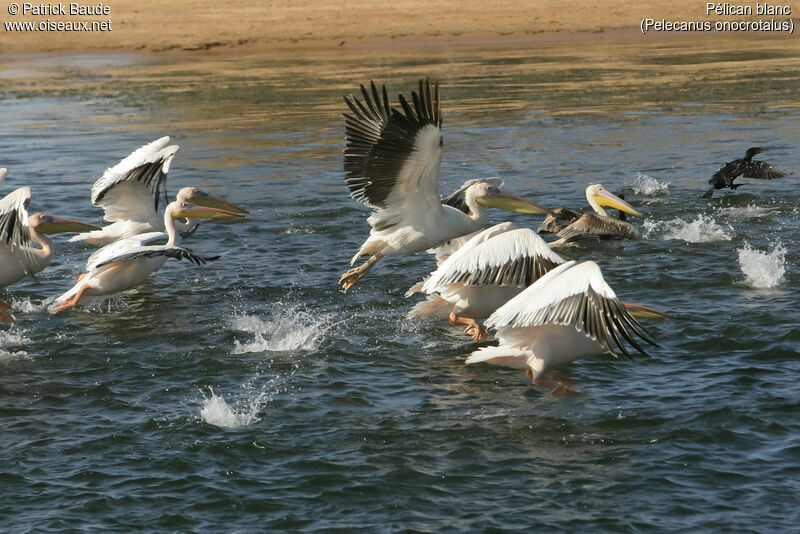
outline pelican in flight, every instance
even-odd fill
[[[721,168],[717,170],[709,181],[710,187],[702,198],[710,198],[716,189],[720,189],[728,187],[734,190],[744,184],[733,184],[733,180],[741,175],[747,178],[753,178],[767,180],[784,177],[793,174],[793,172],[786,173],[777,169],[767,162],[751,159],[756,155],[766,150],[759,147],[750,147],[746,152],[743,158],[733,160],[724,164]]]
[[[343,98],[352,113],[345,113],[346,137],[344,164],[346,183],[352,197],[375,210],[367,220],[371,227],[370,235],[352,259],[351,264],[362,254],[370,257],[365,263],[344,273],[338,281],[345,292],[361,278],[384,256],[415,253],[429,249],[453,238],[469,234],[485,227],[488,222],[487,207],[494,207],[522,213],[542,214],[548,211],[538,204],[504,192],[492,183],[484,181],[470,184],[460,192],[466,212],[441,202],[439,196],[438,177],[443,145],[441,130],[442,120],[438,85],[427,80],[420,80],[418,93],[412,92],[411,104],[400,94],[399,99],[401,110],[390,107],[385,85],[380,93],[373,82],[369,91],[362,85],[363,102],[352,96]]]
[[[518,228],[512,223],[506,222],[491,227],[475,235],[446,259],[428,279],[412,287],[406,296],[416,292],[426,293],[428,299],[415,305],[409,315],[448,319],[452,326],[466,326],[465,332],[478,341],[487,337],[487,331],[475,321],[487,318],[498,308],[514,297],[542,276],[565,260],[553,251],[535,231],[525,228]]]
[[[58,306],[53,313],[58,313],[68,308],[76,306],[83,296],[104,295],[114,294],[133,288],[162,267],[168,258],[186,259],[199,265],[216,258],[203,258],[195,254],[189,249],[176,245],[180,238],[174,220],[182,218],[230,218],[243,216],[239,212],[201,206],[184,201],[174,201],[167,206],[164,213],[164,225],[167,233],[151,232],[123,239],[105,246],[92,254],[87,261],[86,273],[80,275],[76,284],[69,290],[56,299]],[[167,237],[167,244],[153,244]]]
[[[609,352],[616,357],[617,350],[630,357],[626,342],[643,355],[648,355],[638,341],[637,337],[652,345],[657,345],[619,300],[611,288],[605,281],[597,264],[591,261],[580,262],[568,261],[551,270],[532,285],[494,312],[486,322],[486,326],[496,329],[499,345],[478,349],[465,360],[467,364],[482,362],[526,370],[526,375],[536,385],[550,388],[555,395],[577,393],[572,380],[552,371],[580,358]]]
[[[91,195],[91,203],[104,209],[104,220],[113,223],[93,232],[83,233],[73,237],[69,241],[82,241],[98,248],[122,239],[153,231],[159,232],[165,229],[163,222],[164,218],[159,206],[162,199],[166,202],[166,181],[171,162],[179,149],[179,145],[169,145],[170,137],[163,137],[138,149],[109,169],[93,184]],[[249,212],[243,209],[208,194],[194,187],[188,187],[180,190],[175,200],[188,202],[201,206],[239,212],[243,215]],[[178,231],[187,235],[196,230],[196,224],[191,220],[174,222]]]
[[[27,214],[31,196],[31,188],[26,186],[15,190],[0,201],[0,287],[5,287],[43,270],[51,261],[54,251],[54,243],[47,235],[66,232],[79,232],[96,229],[96,227],[72,220],[55,218],[43,213]],[[0,322],[9,322],[10,307],[6,303],[0,302]],[[0,180],[5,176],[5,169],[0,169]]]
[[[555,232],[559,240],[550,243],[550,246],[558,246],[573,242],[580,239],[591,238],[598,239],[638,239],[640,234],[637,228],[622,218],[618,219],[608,215],[603,206],[614,208],[623,212],[641,216],[639,212],[623,199],[605,189],[601,184],[592,184],[587,187],[585,193],[588,202],[596,213],[587,212],[581,213],[565,208],[555,210],[547,216],[538,229],[538,233]]]

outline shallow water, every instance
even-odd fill
[[[47,300],[71,286],[89,251],[60,239],[58,257],[41,275],[0,292],[17,309],[15,327],[0,326],[1,522],[7,531],[313,531],[361,527],[370,531],[564,530],[619,531],[789,531],[797,528],[800,463],[797,374],[800,370],[797,177],[761,183],[750,180],[734,194],[718,191],[710,201],[699,198],[717,166],[754,145],[772,147],[761,156],[782,169],[800,171],[800,110],[796,96],[800,58],[796,41],[684,41],[664,39],[504,48],[379,49],[252,57],[147,55],[0,57],[4,133],[0,164],[11,171],[1,193],[25,184],[33,187],[32,209],[97,223],[101,215],[88,201],[90,186],[103,170],[140,145],[168,133],[182,147],[170,171],[169,191],[193,184],[252,210],[247,220],[204,224],[189,243],[198,253],[223,255],[203,268],[171,261],[152,281],[133,292],[54,317],[46,313]],[[346,195],[341,165],[343,96],[373,77],[406,94],[424,74],[442,80],[445,145],[441,190],[447,193],[469,178],[500,175],[507,189],[549,206],[584,206],[583,187],[596,181],[621,192],[641,212],[645,240],[568,251],[574,258],[595,259],[621,298],[670,312],[671,320],[646,324],[661,346],[633,362],[602,355],[567,368],[583,394],[557,399],[531,386],[518,370],[462,364],[475,345],[445,323],[405,317],[413,302],[402,294],[433,266],[429,256],[385,259],[346,296],[335,285],[366,233],[365,210]],[[495,219],[536,227],[539,218],[494,213]]]

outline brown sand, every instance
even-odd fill
[[[3,4],[3,23],[28,21],[38,25],[63,21],[85,21],[88,27],[110,22],[110,31],[10,31],[4,27],[0,33],[0,53],[76,52],[110,50],[203,50],[246,46],[257,50],[399,45],[406,43],[455,44],[528,40],[544,34],[570,34],[587,32],[590,36],[623,28],[632,35],[638,31],[641,19],[648,18],[685,21],[720,20],[715,16],[705,16],[706,2],[698,0],[677,0],[668,5],[650,0],[493,0],[275,0],[271,1],[241,0],[234,2],[199,0],[111,0],[102,4],[110,7],[109,15],[79,16],[56,16],[44,12],[10,15],[7,10],[12,0]],[[64,1],[60,4],[68,11],[71,3]],[[98,2],[85,2],[84,6],[97,6]],[[52,2],[33,6],[59,5]],[[13,0],[22,6],[22,0]]]

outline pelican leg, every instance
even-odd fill
[[[375,254],[370,257],[365,263],[358,267],[349,270],[340,277],[339,283],[345,293],[360,279],[380,260],[382,256]]]
[[[488,334],[485,328],[473,319],[459,316],[454,313],[450,313],[449,318],[450,324],[454,326],[466,326],[464,333],[471,335],[474,341],[479,341],[488,337]]]
[[[85,290],[89,288],[89,284],[82,284],[81,282],[86,275],[85,274],[80,276],[78,284],[80,284],[81,284],[78,290],[74,297],[64,302],[55,309],[53,313],[56,314],[66,309],[76,306],[81,298]]]
[[[12,308],[8,304],[3,301],[0,301],[0,323],[13,324],[15,321],[13,315],[11,315]]]
[[[581,391],[573,387],[575,383],[572,379],[560,374],[549,372],[540,375],[535,378],[530,370],[526,370],[526,376],[532,380],[533,384],[550,389],[554,396],[561,396],[578,394]]]

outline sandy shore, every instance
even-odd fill
[[[12,2],[3,3],[3,29],[0,33],[0,53],[72,52],[110,50],[204,50],[245,46],[260,49],[322,48],[402,44],[412,42],[447,44],[531,39],[537,36],[581,33],[598,35],[621,29],[635,34],[643,18],[685,21],[716,20],[731,17],[706,16],[706,3],[698,0],[678,0],[667,6],[655,1],[611,0],[529,0],[525,2],[502,0],[491,2],[483,0],[351,0],[343,2],[328,0],[241,0],[237,2],[211,2],[207,0],[170,0],[166,3],[149,0],[113,0],[109,2],[77,4],[100,12],[86,16],[69,16],[70,2],[60,2],[67,15],[55,14],[60,3],[28,4],[16,0],[20,11],[12,17]],[[39,30],[10,31],[6,24],[28,22]],[[58,23],[68,24],[59,30]]]

